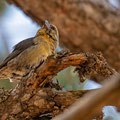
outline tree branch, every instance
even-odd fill
[[[97,55],[86,53],[88,54],[79,53],[81,54],[74,54],[66,52],[62,52],[60,53],[59,53],[55,56],[50,56],[44,63],[34,70],[32,71],[27,75],[22,78],[21,81],[16,88],[6,94],[6,92],[1,92],[0,99],[1,97],[0,104],[0,116],[2,120],[9,119],[22,119],[33,118],[40,115],[45,115],[43,114],[49,113],[53,116],[64,110],[65,108],[73,103],[79,98],[83,96],[87,91],[60,92],[56,92],[52,90],[51,80],[57,73],[66,68],[72,65],[72,66],[76,66],[78,72],[82,71],[81,73],[81,77],[85,77],[83,76],[87,74],[90,73],[99,72],[101,69],[101,75],[107,77],[115,73],[114,69],[110,68],[108,64],[105,61],[101,54],[95,54]],[[85,71],[82,70],[84,69]],[[83,75],[82,74],[83,71]]]

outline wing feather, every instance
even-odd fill
[[[17,56],[21,53],[26,49],[33,45],[35,45],[33,39],[35,38],[33,37],[34,38],[29,38],[24,40],[20,42],[16,45],[15,44],[14,49],[10,55],[9,53],[9,55],[3,62],[0,66],[0,69],[5,66],[6,66],[8,62]]]

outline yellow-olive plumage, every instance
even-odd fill
[[[14,46],[14,50],[13,51],[3,62],[0,66],[0,70],[1,69],[6,66],[13,67],[15,67],[17,69],[21,69],[25,68],[30,69],[37,66],[46,59],[47,59],[47,57],[53,54],[54,54],[59,42],[59,36],[57,28],[53,25],[49,24],[49,26],[45,23],[43,27],[38,30],[35,37],[26,39],[26,40],[21,41],[21,42]]]

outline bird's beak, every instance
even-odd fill
[[[52,25],[47,21],[49,20],[45,20],[45,27],[47,27],[47,29],[50,29],[50,25]]]

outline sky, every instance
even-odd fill
[[[6,39],[8,43],[8,48],[10,52],[12,51],[12,47],[16,44],[22,40],[35,36],[35,34],[40,27],[27,16],[18,8],[12,5],[9,5],[6,9],[3,15],[0,19],[0,30],[2,33],[6,33],[7,34],[7,38],[9,39]]]

